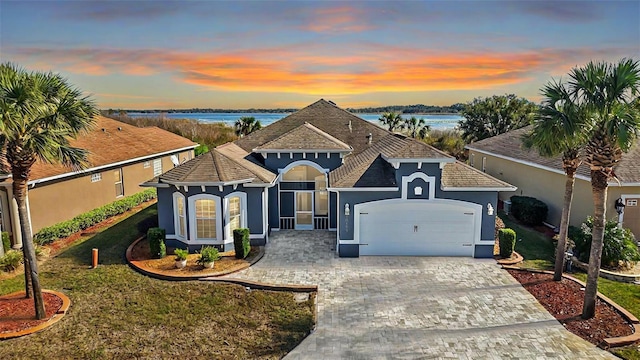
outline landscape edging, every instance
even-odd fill
[[[628,283],[640,283],[640,274],[622,274],[603,269],[600,269],[599,276],[605,278],[609,280]],[[585,271],[588,271],[588,264],[582,262],[573,255],[572,260],[575,266]]]
[[[56,291],[43,289],[42,292],[52,294],[58,297],[62,300],[62,304],[60,308],[50,319],[42,323],[32,327],[15,332],[0,333],[0,340],[3,340],[20,337],[34,333],[45,329],[51,326],[60,320],[65,315],[69,308],[71,303],[69,298],[63,293]],[[1,296],[0,298],[9,298],[24,294],[24,291],[19,291]]]
[[[633,329],[633,333],[627,336],[608,338],[603,339],[603,342],[599,346],[606,348],[615,347],[619,347],[631,344],[640,341],[640,322],[635,316],[612,300],[599,292],[597,292],[597,296],[603,301],[614,308],[616,310],[630,323]],[[553,275],[555,272],[543,270],[522,268],[514,266],[502,266],[503,269],[525,271],[549,274]],[[577,283],[586,288],[586,284],[580,280],[563,273],[562,277]]]

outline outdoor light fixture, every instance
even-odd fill
[[[487,215],[492,216],[494,213],[494,209],[491,203],[488,203],[487,206]]]
[[[349,216],[350,214],[350,207],[348,203],[345,203],[344,210],[344,212],[345,216]]]
[[[620,215],[624,212],[625,205],[623,200],[621,199],[623,198],[618,198],[615,203],[615,209],[619,216]]]

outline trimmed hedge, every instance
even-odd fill
[[[147,238],[149,243],[150,251],[152,258],[160,259],[166,257],[166,248],[165,243],[166,233],[165,229],[154,227],[148,230],[147,234]]]
[[[124,213],[134,207],[157,197],[155,189],[148,189],[141,192],[119,200],[101,207],[79,215],[70,220],[65,221],[42,229],[34,235],[34,242],[40,245],[44,245],[69,236],[73,234],[103,221],[110,217]]]
[[[8,232],[3,232],[1,233],[2,241],[2,245],[5,253],[10,250],[11,250],[11,244]]]
[[[250,251],[250,247],[249,228],[240,228],[238,229],[234,229],[233,233],[235,253],[236,258],[241,259],[246,258]]]
[[[510,258],[514,250],[516,241],[516,234],[514,230],[509,228],[499,229],[499,250],[501,258]]]
[[[519,220],[526,225],[540,225],[544,220],[545,222],[548,212],[548,208],[545,203],[533,197],[521,196],[511,196],[511,212],[515,218]]]

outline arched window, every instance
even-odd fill
[[[282,179],[283,181],[292,182],[310,182],[315,181],[316,177],[325,175],[317,169],[311,166],[307,165],[297,165],[290,169],[285,173],[283,174]]]
[[[191,238],[197,241],[206,240],[218,240],[220,237],[221,218],[220,210],[221,206],[219,197],[213,195],[201,194],[189,197],[189,205],[191,232]]]
[[[246,194],[241,192],[235,192],[225,196],[225,207],[226,219],[227,219],[225,227],[226,239],[233,239],[233,230],[247,227],[246,222]]]
[[[174,222],[175,235],[180,239],[184,239],[186,236],[186,228],[187,224],[186,219],[186,208],[185,199],[184,195],[178,192],[174,192],[173,195]]]

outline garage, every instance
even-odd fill
[[[474,252],[474,244],[480,239],[482,206],[477,204],[454,200],[436,199],[431,200],[393,199],[358,204],[354,206],[355,220],[354,236],[359,242],[359,255],[430,256],[465,256],[472,257]]]

